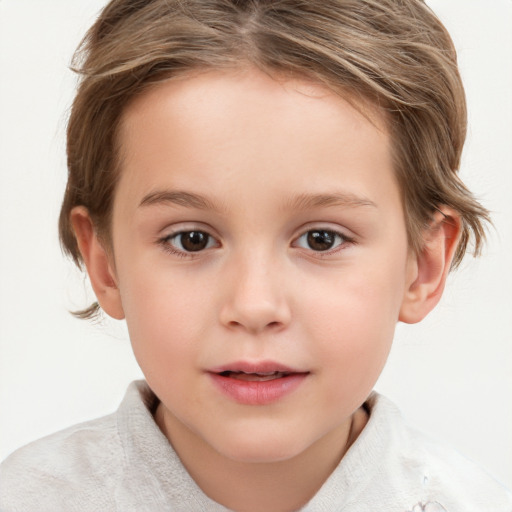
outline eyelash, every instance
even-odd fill
[[[314,233],[319,233],[328,234],[329,236],[333,236],[335,240],[338,239],[339,243],[333,247],[326,250],[322,250],[316,251],[310,247],[309,250],[306,247],[305,249],[311,252],[317,257],[325,257],[336,253],[344,249],[349,245],[355,245],[355,240],[344,233],[333,229],[319,227],[321,228],[317,228],[309,229],[301,235],[295,239],[294,243],[298,243],[301,239],[305,238],[309,238],[310,235]]]
[[[324,251],[317,251],[305,248],[304,249],[318,257],[325,257],[343,250],[347,246],[356,244],[355,239],[341,232],[334,229],[322,228],[309,229],[294,239],[294,244],[311,233],[326,233],[339,239],[339,243],[333,248],[328,249]],[[208,243],[215,238],[207,232],[202,230],[191,230],[184,230],[169,234],[157,240],[159,244],[165,252],[183,258],[194,258],[198,254],[212,247],[211,245],[197,251],[188,251],[179,249],[173,246],[171,240],[188,233],[196,233],[204,235],[209,238]],[[221,246],[217,242],[217,247]]]
[[[195,251],[188,251],[179,249],[173,246],[171,242],[174,239],[178,238],[178,237],[188,233],[195,233],[205,235],[209,238],[208,243],[215,238],[204,230],[197,230],[191,229],[189,230],[182,230],[165,236],[159,239],[158,242],[161,246],[165,252],[183,258],[191,258],[195,257],[196,253],[201,253],[206,249],[212,247],[204,247],[206,248],[201,250]]]

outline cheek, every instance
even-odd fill
[[[396,313],[386,314],[382,310],[388,308],[388,303],[375,293],[363,293],[359,294],[350,294],[342,300],[324,306],[317,304],[311,308],[311,318],[317,319],[312,324],[314,334],[309,334],[317,340],[316,348],[322,352],[322,358],[327,366],[334,365],[342,367],[345,375],[356,378],[364,368],[370,373],[379,373],[383,366],[392,343],[396,322]]]
[[[399,263],[380,267],[361,265],[359,272],[355,267],[335,281],[324,282],[323,287],[311,282],[312,293],[309,300],[302,312],[301,328],[316,342],[310,348],[322,362],[324,368],[329,370],[328,376],[344,384],[338,388],[332,387],[334,394],[342,393],[348,395],[362,391],[363,395],[372,388],[384,365],[390,350],[398,317],[403,291],[402,285],[404,278]]]
[[[131,342],[135,356],[146,376],[149,380],[152,372],[176,372],[185,361],[192,359],[209,324],[210,318],[205,313],[203,304],[208,301],[206,289],[192,285],[188,279],[178,279],[179,273],[160,272],[154,266],[151,272],[135,266],[121,279],[121,295]]]
[[[369,299],[362,301],[357,305],[350,301],[345,309],[342,304],[331,309],[331,317],[317,326],[315,339],[314,358],[318,365],[318,377],[326,394],[319,395],[320,406],[326,410],[331,410],[335,416],[340,413],[339,408],[344,406],[343,413],[348,415],[363,402],[372,390],[384,366],[391,348],[394,333],[395,323],[381,316]]]
[[[307,300],[302,303],[302,315],[318,320],[317,327],[329,338],[336,337],[354,339],[360,338],[362,342],[366,341],[370,342],[373,337],[372,332],[380,339],[379,333],[388,334],[393,331],[397,321],[402,300],[405,283],[405,263],[400,262],[378,265],[371,263],[366,263],[361,259],[356,265],[351,265],[334,275],[328,274],[319,278],[317,274],[303,287],[308,290]]]

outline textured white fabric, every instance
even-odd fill
[[[151,417],[158,400],[143,381],[131,384],[118,411],[111,415],[72,427],[21,448],[5,460],[0,467],[0,512],[131,512],[200,511],[219,512],[228,510],[205,496],[185,470],[176,454]],[[512,495],[478,468],[449,448],[436,444],[405,424],[395,406],[385,398],[373,392],[367,403],[371,418],[366,427],[335,470],[316,495],[301,511],[306,512],[512,512]]]

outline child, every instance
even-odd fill
[[[391,402],[371,391],[388,355],[396,321],[419,322],[439,301],[449,269],[461,261],[471,234],[479,251],[487,214],[456,177],[465,131],[465,103],[450,38],[423,2],[379,1],[139,1],[118,0],[108,4],[83,45],[82,80],[67,129],[69,178],[60,221],[61,242],[78,265],[85,264],[101,308],[114,318],[126,318],[133,348],[148,383],[133,384],[116,414],[72,428],[17,452],[2,466],[0,510],[390,510],[504,511],[512,508],[510,495],[463,459],[405,426]],[[94,305],[78,314],[91,318],[99,307]]]

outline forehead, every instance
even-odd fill
[[[267,187],[298,194],[307,189],[321,193],[337,182],[359,196],[383,194],[394,177],[388,170],[392,168],[389,136],[384,115],[372,104],[341,97],[323,86],[306,79],[285,79],[252,69],[241,69],[234,71],[210,71],[161,83],[134,100],[125,110],[119,135],[121,150],[121,172],[120,187],[140,197],[155,187],[193,188],[202,192],[212,192],[212,176],[221,175],[223,182],[218,194],[243,193],[244,186],[249,196],[252,188],[264,182]]]
[[[196,118],[197,114],[215,116],[224,112],[228,109],[244,107],[253,124],[259,121],[265,122],[265,110],[260,110],[261,106],[277,107],[273,116],[280,116],[288,107],[288,113],[294,110],[297,116],[302,116],[307,108],[312,113],[312,106],[317,112],[319,121],[326,121],[320,116],[330,113],[327,117],[335,117],[337,109],[332,108],[334,103],[347,103],[353,107],[352,118],[354,123],[360,125],[361,116],[384,135],[388,135],[388,121],[386,112],[370,100],[346,89],[334,90],[306,76],[300,77],[289,77],[278,71],[271,74],[252,67],[241,67],[232,69],[190,71],[170,78],[153,86],[130,102],[123,112],[121,127],[121,138],[143,119],[155,115],[158,111],[162,116],[170,114],[160,107],[166,105],[173,108],[175,116],[189,116],[187,122]]]

